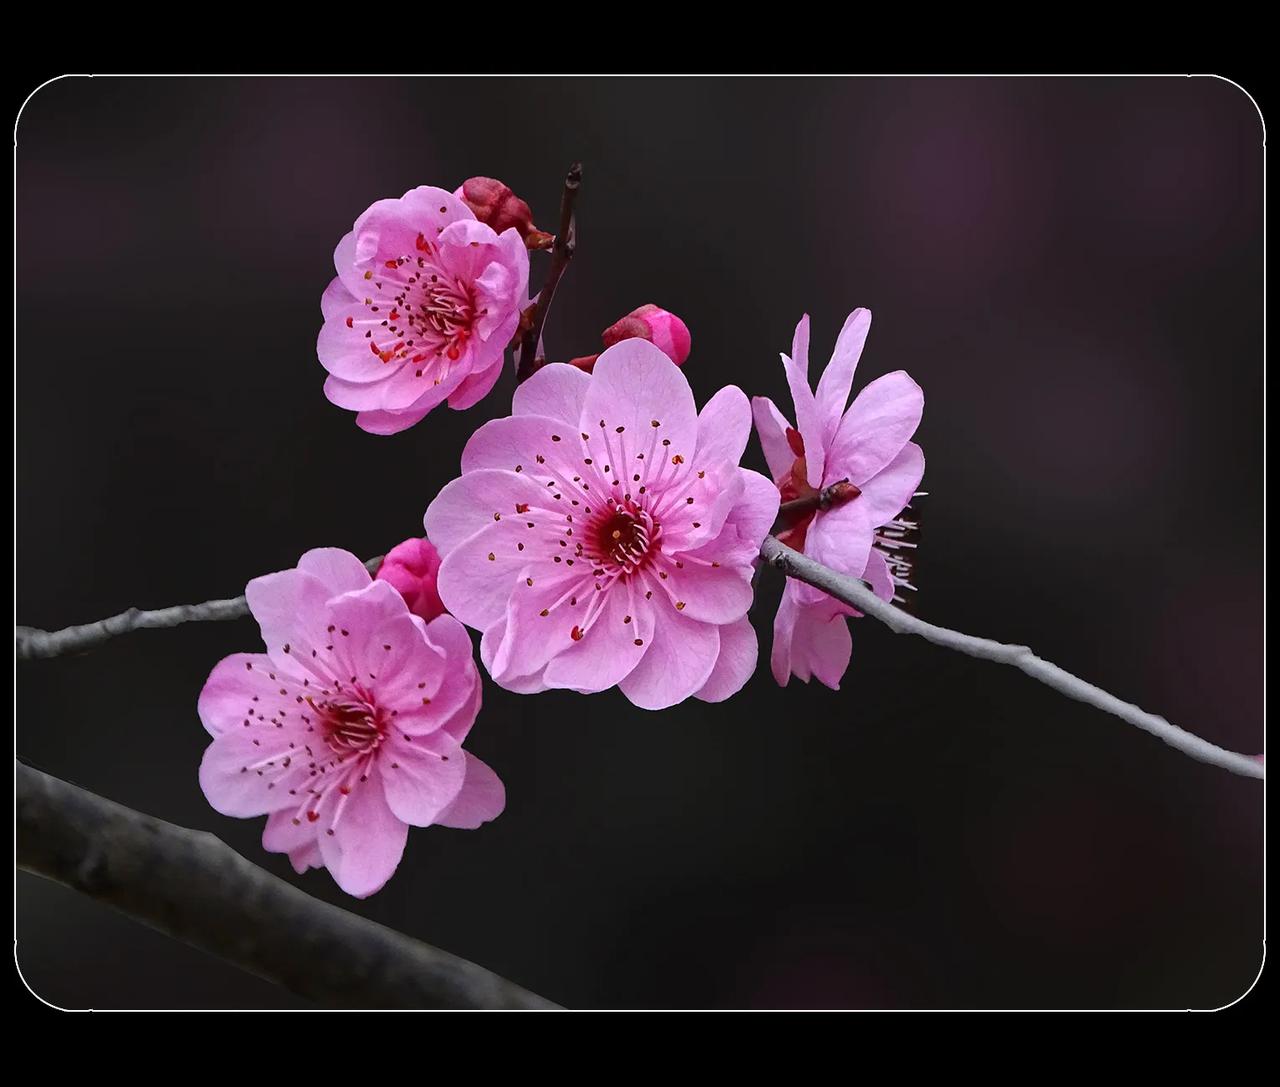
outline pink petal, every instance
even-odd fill
[[[505,525],[513,530],[518,527],[515,505],[526,504],[541,511],[550,500],[545,489],[531,478],[516,472],[490,469],[470,472],[448,483],[430,504],[424,517],[426,534],[435,544],[442,556],[447,556],[467,539],[496,523]],[[513,542],[510,549],[515,553]]]
[[[887,602],[892,601],[895,591],[894,584],[885,559],[881,553],[873,547],[870,552],[861,579],[869,584],[878,597]]]
[[[489,672],[500,685],[508,677],[515,679],[538,672],[557,654],[574,646],[572,632],[585,618],[589,603],[595,595],[594,582],[590,576],[570,571],[556,576],[530,576],[531,568],[527,567],[514,580],[506,610],[506,635],[498,646]]]
[[[816,398],[823,421],[824,443],[828,445],[833,441],[848,400],[855,371],[871,325],[871,312],[865,309],[856,309],[848,317],[839,335],[830,360],[818,384]]]
[[[246,597],[251,612],[258,623],[269,655],[277,667],[291,675],[315,674],[311,662],[329,645],[326,629],[328,622],[327,602],[333,594],[319,578],[305,571],[291,569],[254,578],[246,587]]]
[[[323,860],[320,854],[314,825],[305,819],[295,820],[294,810],[290,809],[273,812],[268,815],[262,838],[263,848],[269,852],[288,854],[291,863],[297,873],[301,874],[309,868],[323,866]]]
[[[655,629],[652,643],[639,663],[618,685],[630,701],[641,708],[653,710],[664,709],[685,700],[705,685],[719,656],[720,636],[716,626],[687,619],[672,607],[655,607],[654,612]],[[662,599],[655,592],[654,601]]]
[[[362,561],[349,551],[337,548],[315,548],[304,553],[298,561],[297,568],[315,576],[327,587],[332,595],[361,589],[371,584],[372,578]]]
[[[694,695],[701,700],[714,703],[723,701],[740,691],[755,671],[758,657],[758,640],[748,617],[744,616],[737,621],[719,627],[720,649],[715,666],[704,685]]]
[[[848,503],[817,514],[808,529],[805,546],[806,555],[840,573],[859,578],[866,566],[868,554],[872,545],[876,525],[868,518],[869,510],[860,497]],[[797,583],[797,598],[803,602],[812,602],[826,598],[826,594],[804,583]]]
[[[441,812],[450,805],[460,792],[466,772],[465,756],[456,739],[445,731],[407,739],[393,731],[379,755],[378,768],[387,805],[394,816],[410,825],[424,827],[433,824]]]
[[[221,814],[237,818],[252,817],[295,805],[299,802],[288,791],[294,789],[301,793],[309,780],[308,760],[297,756],[305,747],[305,731],[256,726],[248,728],[232,729],[217,736],[204,752],[198,774],[201,788],[210,805]]]
[[[815,487],[820,487],[825,463],[825,448],[822,418],[809,385],[807,374],[808,367],[809,319],[806,313],[797,325],[793,341],[793,357],[781,356],[794,404],[798,429],[804,442],[808,483]]]
[[[748,399],[741,389],[731,385],[721,389],[706,403],[698,417],[698,436],[697,457],[700,468],[722,462],[737,466],[741,459],[751,432],[752,414]]]
[[[270,658],[264,654],[237,653],[226,657],[213,668],[199,696],[197,710],[206,731],[215,736],[243,726],[248,708],[253,705],[253,700],[273,697],[277,694],[280,684],[268,677],[273,665]]]
[[[492,675],[494,658],[498,647],[505,636],[506,624],[505,617],[484,631],[481,641],[480,656],[486,670]],[[550,688],[543,679],[544,669],[530,675],[507,680],[498,685],[514,693],[523,694],[539,693]]]
[[[655,600],[661,590],[685,618],[717,625],[733,622],[745,615],[753,600],[750,566],[713,566],[694,559],[672,561],[668,556],[660,556],[645,574],[648,585],[655,590]],[[658,577],[658,570],[667,573],[665,578]],[[683,567],[676,566],[676,561],[683,561]]]
[[[863,505],[868,521],[875,526],[882,525],[893,519],[908,503],[918,489],[924,473],[925,463],[922,449],[910,441],[891,461],[872,478],[862,484],[863,494],[850,505]]]
[[[872,382],[860,392],[839,425],[828,462],[830,483],[844,477],[860,487],[896,457],[919,425],[923,409],[923,393],[919,386],[903,371],[896,371]]]
[[[616,685],[633,671],[648,651],[654,640],[654,607],[652,602],[643,600],[639,584],[633,577],[624,584],[615,582],[609,589],[599,612],[587,627],[582,638],[557,653],[547,665],[543,679],[548,687],[569,689],[585,693],[599,692]]]
[[[437,816],[436,821],[439,825],[461,829],[476,829],[484,823],[497,818],[505,809],[505,788],[498,776],[489,766],[472,754],[465,753],[466,774],[462,789],[454,800]]]
[[[512,472],[519,468],[521,473],[545,486],[547,482],[569,480],[581,470],[582,444],[576,422],[568,426],[552,418],[533,414],[522,414],[490,420],[473,433],[462,452],[461,467],[463,474],[485,469],[498,469]],[[548,507],[555,499],[539,493],[538,507]]]
[[[393,814],[385,798],[380,778],[380,767],[370,766],[368,781],[354,784],[350,795],[344,797],[336,787],[326,794],[319,810],[318,839],[324,863],[339,886],[347,893],[359,898],[366,897],[380,889],[394,872],[402,857],[407,838],[408,825]]]
[[[442,563],[438,579],[438,588],[443,601],[450,612],[468,626],[484,631],[506,616],[507,602],[526,566],[528,558],[518,550],[522,525],[512,520],[491,525],[449,553]]]
[[[763,476],[747,469],[737,469],[744,486],[715,538],[695,550],[688,553],[688,557],[716,561],[722,564],[750,568],[757,557],[761,545],[777,516],[781,496],[776,486]]]
[[[774,640],[771,661],[774,677],[780,685],[786,686],[791,673],[807,683],[812,675],[832,689],[836,689],[851,657],[851,639],[841,606],[828,598],[818,605],[801,604],[790,590],[795,583],[789,581],[774,622]]]
[[[682,371],[661,350],[643,339],[627,339],[601,352],[591,376],[581,418],[581,431],[590,434],[592,443],[603,440],[615,464],[631,463],[637,452],[660,450],[666,455],[682,455],[688,463],[696,450],[698,434],[697,414],[691,389]],[[663,440],[671,442],[669,446],[658,445]]]
[[[773,480],[781,480],[790,470],[796,458],[786,438],[786,430],[790,428],[790,424],[771,400],[765,397],[754,397],[752,401],[753,413],[756,429]]]
[[[514,415],[537,415],[554,419],[569,428],[576,428],[581,419],[591,376],[576,367],[560,363],[544,365],[530,378],[517,387],[513,397],[512,410]]]

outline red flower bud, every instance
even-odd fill
[[[534,225],[528,204],[514,194],[508,186],[496,179],[484,177],[474,177],[466,180],[454,194],[471,209],[478,219],[499,233],[513,227],[517,229],[529,249],[548,249],[554,240],[553,236],[537,229]]]
[[[688,328],[680,318],[654,304],[647,304],[638,308],[608,328],[602,335],[603,344],[607,348],[625,339],[638,337],[652,342],[671,358],[678,367],[688,358],[691,346],[691,338]]]

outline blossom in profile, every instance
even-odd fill
[[[472,406],[491,390],[500,375],[505,354],[527,302],[529,255],[519,231],[512,226],[499,233],[479,220],[463,200],[442,189],[422,185],[398,199],[379,200],[363,213],[337,246],[334,257],[337,275],[321,297],[323,324],[316,348],[326,370],[325,395],[337,406],[357,412],[356,423],[370,433],[393,434],[411,426],[444,401],[457,410]]]
[[[462,475],[444,488],[426,511],[425,526],[443,556],[438,585],[443,602],[463,623],[483,632],[480,657],[496,683],[523,694],[555,688],[591,693],[617,686],[638,707],[660,710],[692,696],[717,702],[740,690],[755,668],[758,644],[746,615],[752,599],[752,563],[778,509],[778,490],[767,478],[738,466],[752,426],[749,402],[738,387],[723,388],[698,412],[686,377],[659,348],[642,339],[626,339],[602,353],[591,375],[567,364],[548,364],[516,389],[512,416],[484,424],[470,439],[462,456]]]
[[[296,568],[254,579],[247,587],[248,602],[266,644],[266,653],[238,653],[223,659],[212,671],[198,699],[199,718],[212,736],[198,774],[206,798],[220,814],[241,818],[267,815],[263,844],[268,851],[287,853],[296,871],[324,866],[346,893],[362,898],[379,890],[398,867],[410,825],[474,828],[502,813],[505,801],[503,785],[489,767],[461,747],[479,711],[481,691],[469,636],[458,620],[444,614],[427,623],[410,612],[402,596],[385,580],[375,581],[356,556],[339,549],[315,549],[303,555]]]
[[[872,321],[869,311],[860,308],[848,316],[814,394],[808,376],[809,317],[805,315],[796,327],[791,356],[781,356],[795,411],[795,427],[767,397],[752,400],[756,427],[770,470],[784,501],[814,499],[815,505],[789,520],[777,534],[780,541],[837,571],[867,581],[881,599],[901,601],[902,592],[912,592],[911,563],[916,523],[908,507],[924,473],[924,453],[911,439],[923,415],[923,392],[903,370],[890,373],[868,384],[845,411],[857,365]],[[776,682],[785,686],[792,674],[806,682],[813,676],[836,690],[851,657],[851,640],[845,617],[859,613],[816,588],[789,578],[775,619],[771,663]],[[822,508],[815,501],[824,491],[836,484],[832,503]]]
[[[684,321],[676,315],[651,303],[639,307],[607,328],[602,335],[602,343],[606,349],[626,339],[637,338],[649,341],[659,348],[679,367],[688,359],[691,348],[691,335]],[[599,354],[570,359],[570,363],[588,372],[592,371]]]
[[[440,556],[431,541],[424,537],[415,537],[398,544],[386,554],[375,575],[375,579],[387,581],[401,593],[412,613],[429,622],[445,612],[437,587],[437,577],[440,564]]]

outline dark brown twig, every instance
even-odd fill
[[[552,1009],[557,1006],[477,965],[314,898],[250,863],[211,834],[179,827],[132,810],[21,763],[16,766],[18,867],[69,886],[162,932],[215,955],[324,1006],[350,1008],[489,1009]]]
[[[552,248],[552,259],[545,283],[539,295],[531,327],[523,337],[517,369],[517,384],[527,380],[539,368],[543,360],[537,359],[537,350],[548,312],[553,300],[558,283],[574,254],[576,243],[576,227],[574,219],[574,208],[580,186],[582,172],[581,163],[574,163],[567,173],[562,194],[559,229]]]
[[[857,497],[861,493],[859,488],[844,478],[810,495],[781,503],[778,512],[778,523],[783,524],[798,515],[817,510],[825,511],[833,506],[842,504]]]

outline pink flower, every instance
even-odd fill
[[[892,601],[898,588],[909,587],[911,518],[900,516],[919,486],[925,465],[922,450],[910,440],[923,414],[923,391],[904,371],[895,371],[868,384],[845,412],[855,369],[871,324],[870,312],[859,308],[848,317],[814,395],[808,380],[809,317],[805,315],[796,327],[791,358],[781,357],[794,402],[798,430],[794,429],[769,398],[753,399],[754,421],[772,474],[786,500],[813,496],[840,480],[852,484],[831,508],[809,512],[779,534],[779,540],[836,570],[867,581],[881,598]],[[791,673],[806,682],[812,676],[836,690],[851,656],[851,639],[844,617],[858,613],[811,586],[789,578],[775,620],[771,666],[777,682],[785,687]]]
[[[455,410],[472,406],[490,391],[500,375],[505,352],[527,300],[528,251],[514,226],[499,234],[479,221],[463,201],[445,190],[424,185],[395,200],[380,200],[363,213],[334,251],[337,275],[320,299],[325,322],[318,339],[318,356],[330,375],[323,386],[330,402],[357,413],[357,425],[371,433],[392,434],[410,427],[446,399]]]
[[[437,591],[437,577],[441,559],[434,545],[427,538],[412,538],[397,545],[388,552],[375,575],[376,579],[388,581],[400,592],[412,613],[429,622],[446,611]]]
[[[214,668],[199,697],[200,720],[214,738],[205,753],[198,776],[207,799],[220,814],[241,818],[268,815],[262,846],[269,851],[287,853],[297,872],[324,865],[345,892],[362,898],[380,889],[396,869],[405,847],[408,825],[474,828],[500,814],[506,802],[502,783],[488,766],[460,748],[479,710],[481,691],[469,636],[458,621],[444,614],[429,624],[411,614],[399,593],[386,581],[373,581],[358,558],[340,549],[316,549],[303,554],[296,568],[254,579],[247,587],[248,604],[260,626],[267,653],[229,655]]]
[[[752,561],[778,510],[778,491],[766,478],[737,466],[750,433],[750,406],[740,388],[724,387],[698,414],[687,379],[656,346],[631,338],[603,352],[592,375],[565,364],[548,364],[516,390],[511,417],[488,422],[473,435],[462,454],[462,476],[446,486],[426,511],[425,526],[444,557],[439,576],[440,596],[453,615],[482,632],[481,659],[499,685],[524,694],[556,687],[590,694],[617,685],[634,704],[647,709],[665,708],[692,696],[720,702],[741,688],[754,670],[758,645],[746,614],[752,599]]]

